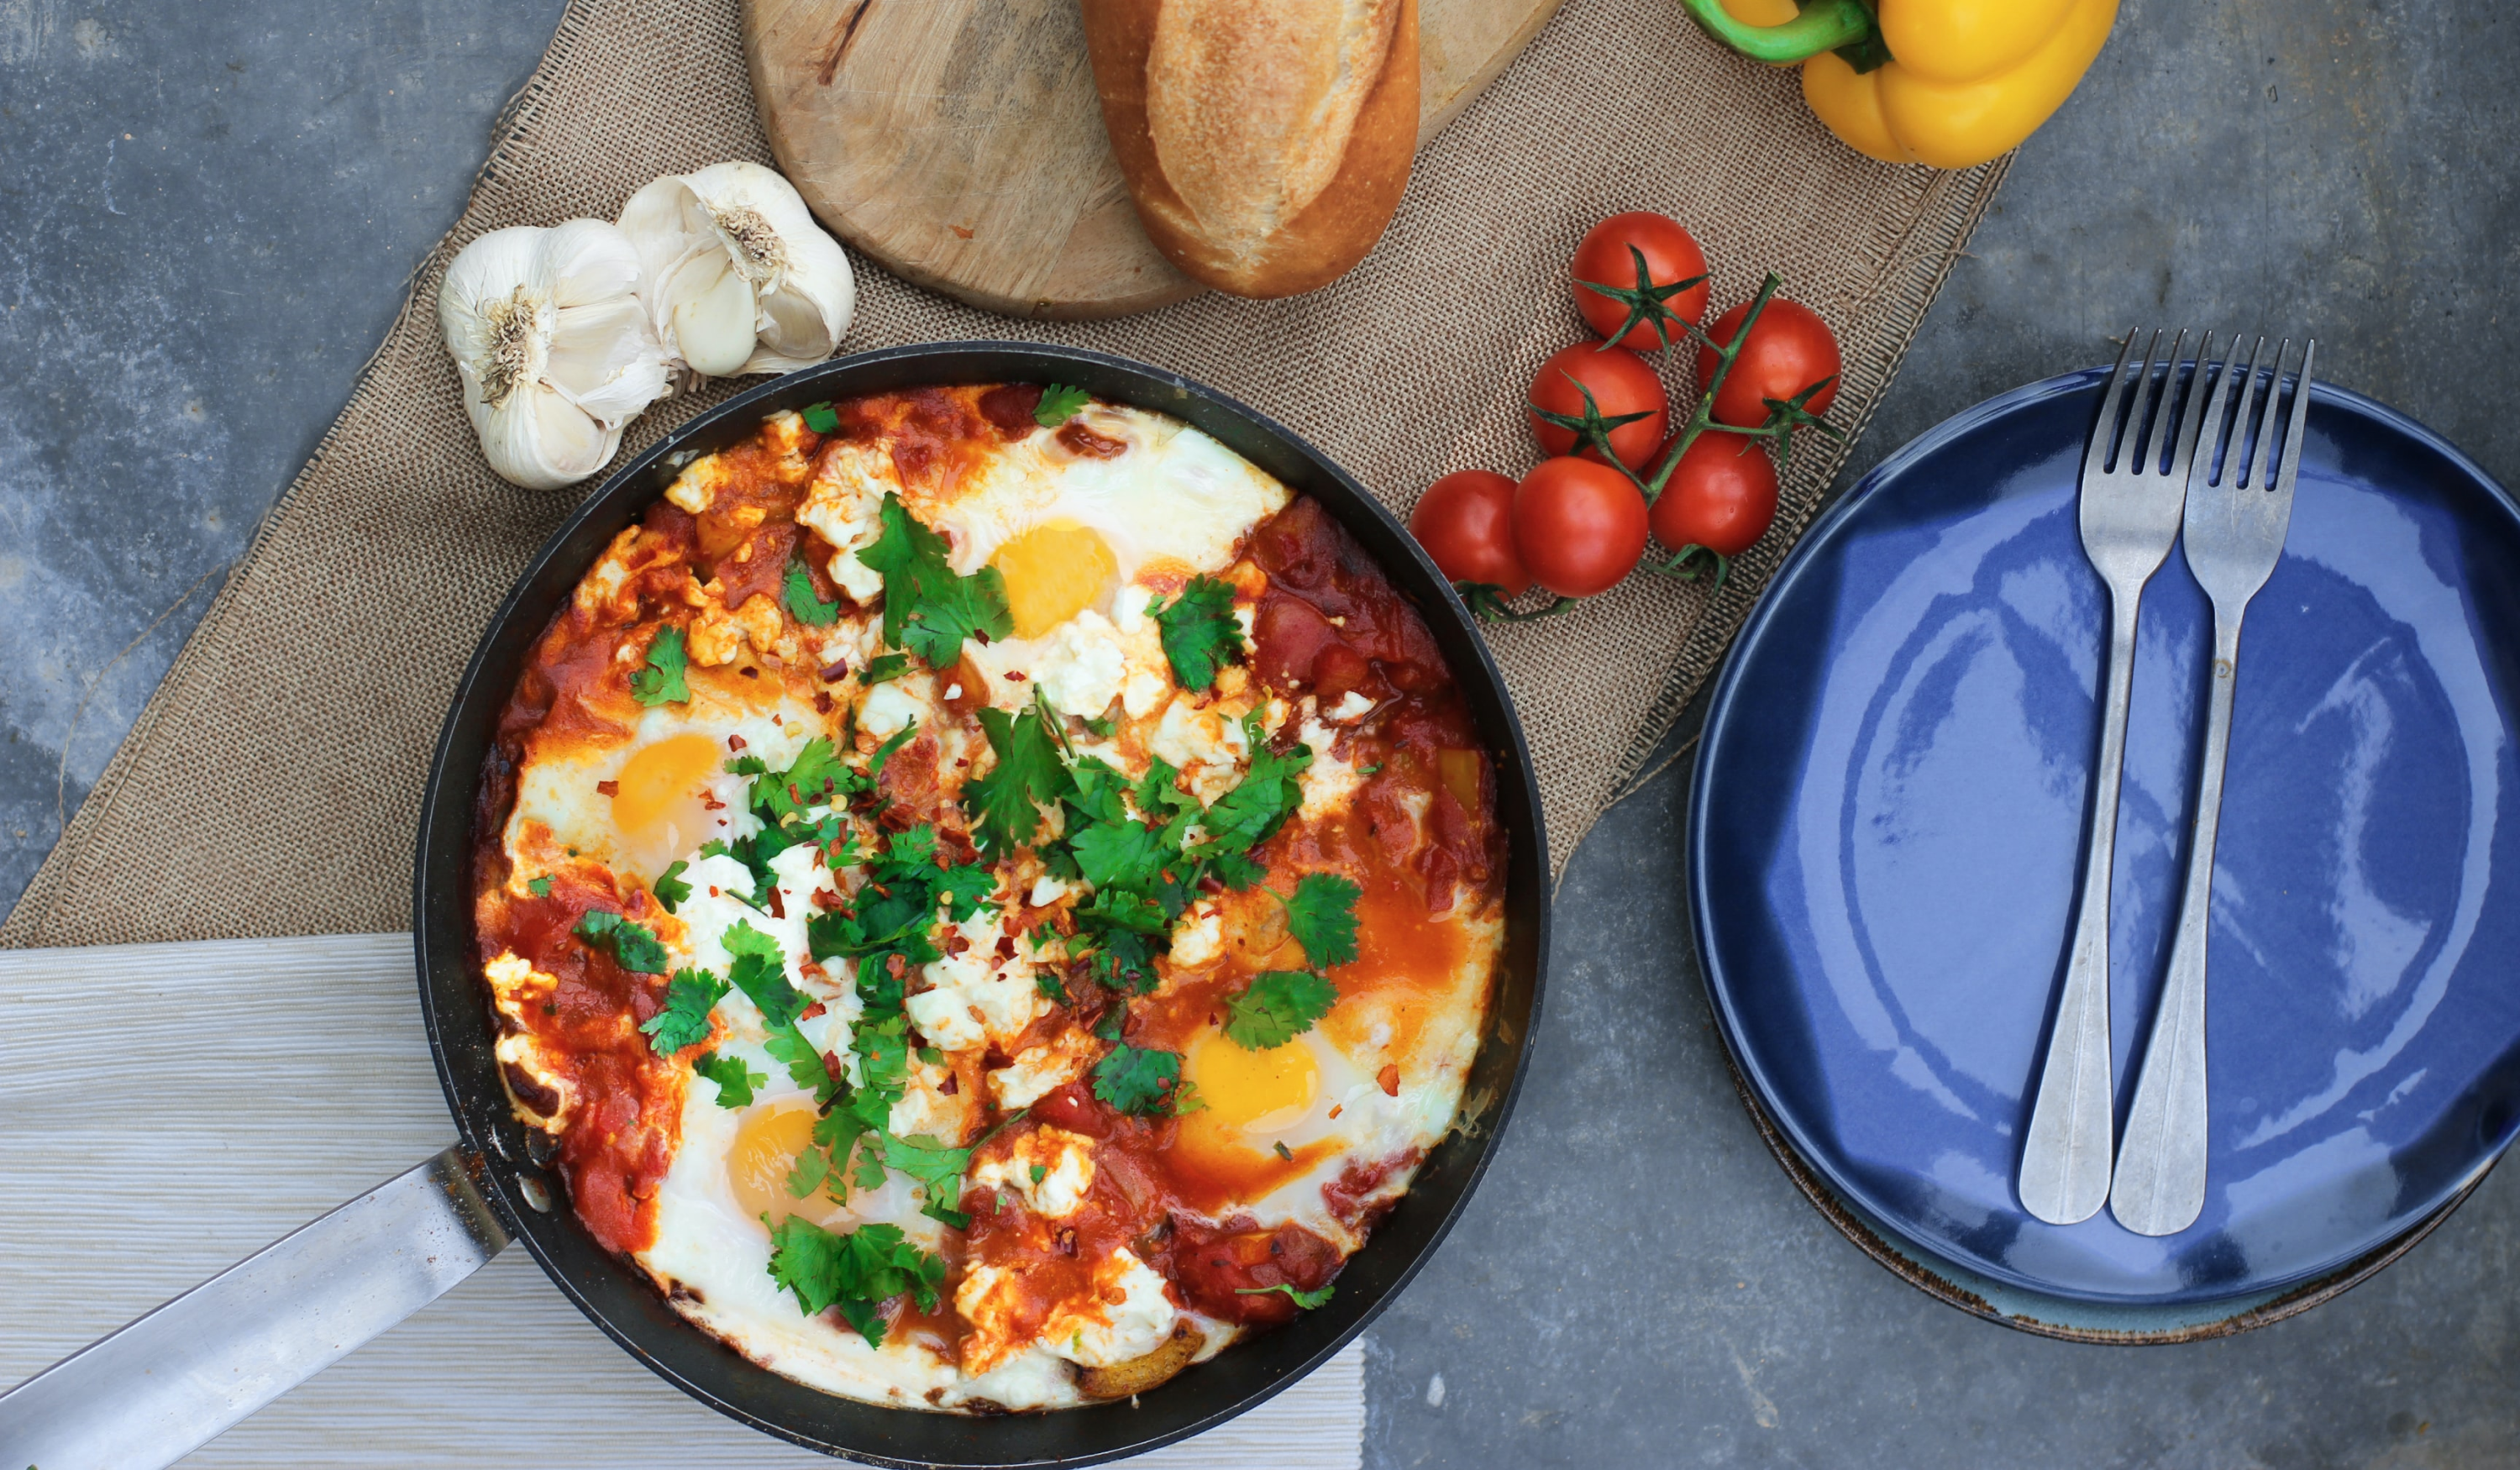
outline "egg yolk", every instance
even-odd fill
[[[1257,1148],[1257,1138],[1292,1128],[1307,1117],[1321,1089],[1319,1062],[1310,1047],[1297,1040],[1267,1050],[1247,1050],[1219,1032],[1209,1032],[1190,1047],[1183,1074],[1195,1088],[1195,1096],[1206,1105],[1183,1119],[1184,1135],[1209,1144],[1238,1143]]]
[[[612,821],[636,854],[662,853],[666,859],[700,841],[701,811],[698,797],[720,764],[719,746],[709,736],[686,733],[659,740],[639,749],[625,762],[615,780],[616,789],[611,802]]]
[[[1117,576],[1117,558],[1108,544],[1093,529],[1070,519],[1055,519],[1012,537],[1000,547],[990,562],[1004,577],[1014,638],[1039,638],[1096,602]]]
[[[748,1218],[759,1220],[766,1216],[773,1226],[791,1214],[801,1213],[818,1220],[839,1204],[827,1192],[828,1184],[801,1199],[791,1195],[786,1184],[797,1157],[810,1145],[816,1117],[811,1107],[790,1104],[755,1108],[742,1123],[726,1158],[736,1201]]]

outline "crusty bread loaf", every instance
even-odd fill
[[[1081,0],[1084,22],[1107,131],[1149,238],[1182,271],[1204,284],[1240,295],[1274,298],[1316,289],[1342,275],[1372,247],[1399,203],[1414,154],[1419,108],[1418,0]]]

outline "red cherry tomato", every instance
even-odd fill
[[[1656,371],[1637,354],[1618,348],[1602,351],[1586,344],[1561,349],[1543,364],[1530,388],[1530,403],[1541,411],[1581,418],[1585,405],[1580,384],[1591,391],[1597,409],[1605,421],[1640,412],[1647,417],[1612,429],[1608,435],[1614,454],[1632,468],[1642,467],[1664,437],[1667,419],[1666,399]],[[1540,420],[1536,413],[1529,418],[1544,454],[1559,456],[1577,453],[1577,433]],[[1583,456],[1598,459],[1598,452],[1587,446]]]
[[[1642,352],[1684,341],[1687,334],[1671,317],[1693,325],[1701,322],[1708,300],[1707,266],[1701,248],[1687,230],[1671,218],[1655,213],[1641,211],[1613,215],[1589,230],[1575,251],[1570,271],[1577,307],[1596,335],[1615,337],[1616,346]],[[1660,299],[1658,309],[1633,296],[1625,299],[1587,288],[1587,283],[1632,293],[1639,292],[1637,256],[1642,254],[1651,288],[1670,288],[1693,279],[1696,283]]]
[[[1587,597],[1612,588],[1634,568],[1644,548],[1648,528],[1645,502],[1637,487],[1618,469],[1593,461],[1560,456],[1543,461],[1516,487],[1512,511],[1514,539],[1526,568],[1537,582],[1558,597]]]
[[[1533,580],[1521,561],[1514,543],[1511,518],[1516,483],[1503,474],[1482,470],[1463,470],[1438,478],[1424,493],[1409,520],[1409,528],[1446,577],[1455,582],[1497,586],[1509,599],[1525,593]]]
[[[1778,501],[1778,480],[1769,455],[1757,439],[1711,430],[1700,435],[1681,457],[1663,490],[1650,508],[1649,522],[1654,537],[1674,553],[1694,544],[1725,557],[1736,557],[1756,543],[1773,524]]]
[[[1719,423],[1755,427],[1767,421],[1766,399],[1788,402],[1812,384],[1827,381],[1803,407],[1814,415],[1823,414],[1837,394],[1842,362],[1839,346],[1826,324],[1807,306],[1779,297],[1771,297],[1717,395],[1713,416]],[[1725,313],[1707,333],[1714,342],[1729,346],[1748,310],[1746,303]],[[1718,353],[1701,345],[1696,359],[1700,384],[1705,383],[1717,368]]]

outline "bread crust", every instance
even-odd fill
[[[1277,297],[1314,290],[1339,277],[1372,248],[1398,205],[1414,156],[1419,105],[1418,0],[1082,0],[1082,15],[1107,132],[1148,237],[1183,273],[1219,290],[1245,296]]]

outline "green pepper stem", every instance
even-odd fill
[[[1800,0],[1801,10],[1795,20],[1772,26],[1750,25],[1732,17],[1720,0],[1682,0],[1691,17],[1717,40],[1751,60],[1778,65],[1797,63],[1826,51],[1863,41],[1876,32],[1872,11],[1858,0]]]

